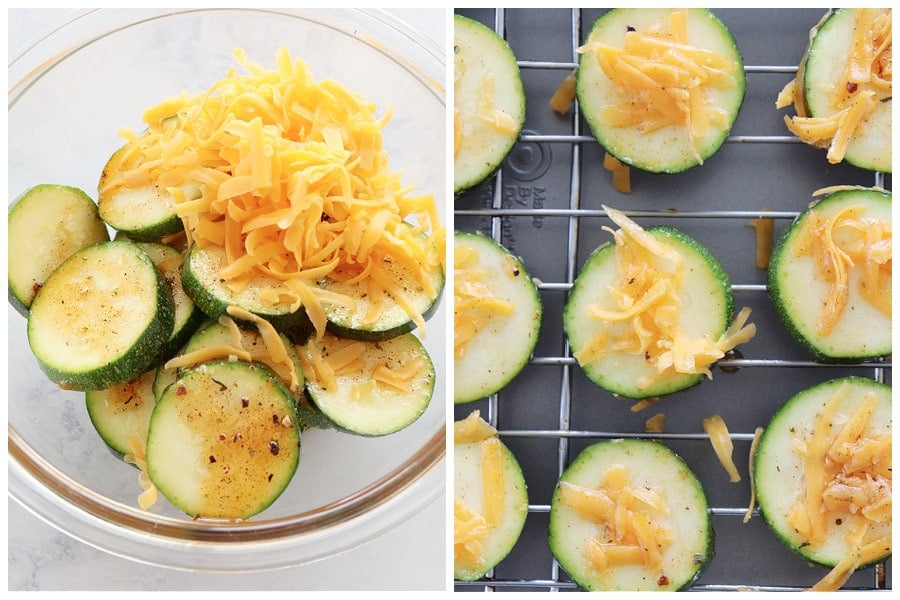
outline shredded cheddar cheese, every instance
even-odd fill
[[[128,435],[127,442],[133,451],[122,458],[126,463],[133,464],[139,468],[138,483],[143,491],[138,497],[138,504],[142,510],[146,510],[153,506],[158,499],[158,492],[155,486],[152,482],[147,472],[146,451],[146,441],[138,436],[134,435]]]
[[[750,308],[742,309],[724,334],[714,340],[705,335],[694,339],[686,335],[679,324],[683,306],[681,293],[684,279],[684,260],[674,247],[664,243],[648,233],[621,212],[604,206],[609,218],[621,228],[615,231],[607,228],[614,236],[619,273],[617,284],[608,288],[615,307],[591,305],[587,317],[605,322],[629,324],[625,334],[611,340],[607,331],[601,331],[573,356],[583,365],[603,357],[609,351],[641,355],[650,364],[655,365],[655,374],[637,383],[643,388],[672,373],[702,373],[711,378],[710,366],[737,345],[746,342],[755,335],[755,325],[748,323]]]
[[[764,431],[762,427],[757,427],[754,434],[749,453],[749,460],[748,471],[750,483],[750,498],[747,510],[743,518],[743,523],[749,522],[756,504],[756,498],[754,478],[754,467],[755,457],[761,436]]]
[[[717,414],[703,420],[703,428],[709,436],[710,441],[719,460],[727,472],[732,483],[739,482],[741,478],[732,458],[733,444],[727,426],[721,416]]]
[[[479,266],[478,251],[473,247],[460,244],[455,247],[454,256],[454,352],[455,360],[462,358],[469,342],[480,332],[496,321],[512,314],[515,308],[512,303],[495,297],[488,284],[488,272]]]
[[[569,111],[572,104],[576,96],[576,73],[568,73],[554,92],[549,102],[549,106],[555,111],[561,115],[566,115]]]
[[[604,153],[603,165],[605,169],[611,172],[613,186],[615,190],[621,193],[631,193],[631,186],[630,167],[617,159],[608,153]]]
[[[855,269],[860,273],[858,292],[861,297],[889,318],[892,313],[891,273],[892,269],[892,229],[890,221],[866,216],[864,206],[849,206],[827,218],[816,212],[810,213],[802,230],[797,247],[797,256],[811,256],[814,261],[817,277],[830,285],[829,293],[822,306],[816,324],[817,334],[828,335],[840,320],[850,298],[850,272]]]
[[[724,130],[728,125],[728,115],[709,100],[709,89],[725,89],[735,84],[738,65],[729,58],[691,44],[687,36],[686,11],[672,9],[667,26],[655,26],[645,31],[627,31],[623,48],[614,47],[592,39],[578,49],[579,54],[593,54],[604,73],[628,97],[620,103],[603,107],[600,117],[614,127],[632,127],[644,133],[673,125],[684,129],[694,156],[703,164],[696,145],[697,140],[709,134],[714,129]]]
[[[119,131],[127,146],[110,161],[110,173],[100,194],[113,193],[118,189],[154,185],[171,197],[177,215],[182,219],[189,245],[223,248],[227,262],[219,274],[229,288],[239,290],[254,276],[270,277],[277,291],[260,297],[274,306],[281,304],[307,309],[320,337],[324,331],[323,304],[349,302],[322,289],[321,282],[338,277],[372,281],[370,289],[394,298],[422,328],[425,321],[404,295],[404,285],[386,264],[401,264],[433,299],[437,294],[428,272],[442,263],[443,232],[433,195],[414,196],[388,164],[389,157],[382,145],[383,130],[391,118],[390,111],[376,118],[374,104],[332,80],[316,81],[307,66],[282,47],[276,55],[276,68],[269,71],[248,61],[240,48],[232,54],[248,73],[240,74],[234,69],[204,92],[173,97],[147,109],[143,115],[146,132]]]

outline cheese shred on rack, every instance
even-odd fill
[[[101,194],[123,187],[154,186],[170,194],[191,244],[223,248],[228,262],[219,274],[233,291],[238,291],[255,275],[263,274],[282,284],[264,297],[268,303],[304,307],[321,337],[326,319],[322,304],[353,302],[320,287],[328,279],[366,281],[370,294],[391,296],[423,330],[424,319],[405,298],[403,282],[398,282],[385,265],[392,263],[404,266],[432,299],[438,295],[427,268],[443,264],[443,231],[432,195],[411,196],[412,187],[401,184],[401,174],[390,170],[382,131],[392,117],[390,111],[376,118],[374,104],[332,80],[316,81],[304,62],[293,59],[285,47],[277,52],[275,70],[266,70],[248,61],[240,48],[232,54],[248,73],[239,75],[234,68],[205,92],[176,96],[144,111],[145,132],[139,134],[124,128],[119,134],[128,142],[112,163]]]

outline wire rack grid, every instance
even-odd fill
[[[506,388],[488,398],[454,407],[456,420],[476,409],[496,428],[523,468],[529,493],[529,511],[524,530],[511,554],[480,582],[455,582],[456,591],[572,591],[577,588],[553,559],[546,541],[550,496],[561,473],[580,450],[596,440],[621,437],[651,437],[669,445],[693,468],[708,494],[716,537],[716,554],[704,575],[692,586],[691,591],[785,591],[806,589],[827,573],[790,553],[769,531],[756,511],[744,522],[750,496],[748,477],[749,447],[757,427],[764,427],[780,405],[795,393],[820,381],[852,374],[891,384],[891,359],[839,365],[814,362],[787,336],[768,299],[765,272],[754,264],[756,238],[749,221],[759,217],[773,218],[777,235],[810,202],[813,191],[833,184],[890,187],[891,175],[825,163],[824,151],[806,146],[788,134],[774,100],[779,90],[795,76],[810,30],[828,9],[716,9],[716,14],[729,27],[744,58],[747,89],[739,117],[722,149],[703,165],[679,175],[657,175],[632,171],[632,194],[617,193],[602,166],[603,151],[584,124],[577,103],[566,117],[555,114],[547,104],[558,83],[577,67],[577,50],[603,9],[457,9],[460,13],[485,23],[507,40],[517,57],[525,86],[527,118],[521,137],[500,169],[486,182],[456,198],[454,217],[455,229],[487,234],[520,256],[537,283],[545,309],[540,340],[530,363]],[[644,226],[664,223],[677,227],[706,245],[731,276],[736,308],[750,306],[758,336],[719,363],[711,380],[662,400],[645,410],[600,390],[587,380],[570,354],[561,325],[564,299],[586,257],[606,238],[601,226],[610,224],[601,205],[617,207]],[[742,482],[730,484],[702,428],[702,418],[720,413],[729,427]],[[844,589],[890,590],[891,560],[854,574]],[[665,433],[645,434],[645,419],[661,411],[665,416]]]

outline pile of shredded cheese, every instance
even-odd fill
[[[599,117],[611,126],[635,128],[644,134],[672,125],[685,128],[692,152],[701,165],[702,159],[696,147],[697,140],[706,136],[714,129],[723,130],[729,126],[727,113],[713,104],[709,96],[710,89],[726,89],[735,86],[739,65],[730,58],[691,44],[687,34],[687,13],[683,10],[671,10],[667,28],[654,26],[645,31],[627,31],[623,48],[619,48],[591,39],[577,50],[580,54],[592,53],[606,76],[624,93],[624,99],[620,104],[604,106]]]
[[[799,497],[788,515],[788,523],[814,548],[824,542],[831,522],[838,520],[846,525],[848,543],[854,549],[815,589],[837,589],[858,566],[869,563],[891,550],[891,533],[873,540],[869,532],[870,525],[890,523],[892,518],[892,440],[889,432],[880,434],[872,432],[869,426],[877,401],[873,393],[866,394],[860,406],[844,420],[838,417],[848,392],[848,386],[845,382],[831,396],[817,415],[812,431],[794,438],[794,444],[803,461],[803,479]]]
[[[800,232],[796,250],[796,256],[810,256],[814,261],[817,277],[829,284],[830,290],[820,310],[816,324],[816,332],[821,335],[828,335],[840,320],[850,298],[850,274],[855,268],[860,274],[858,289],[859,296],[890,319],[892,312],[892,227],[890,221],[865,216],[865,206],[849,206],[828,217],[814,211],[810,212]]]
[[[220,275],[235,292],[260,273],[279,283],[266,298],[272,305],[304,306],[321,336],[326,318],[321,304],[349,302],[347,298],[335,298],[319,285],[326,280],[365,282],[370,296],[388,296],[412,312],[403,285],[384,265],[392,262],[403,266],[433,299],[437,294],[428,272],[437,265],[443,266],[444,234],[432,195],[414,196],[388,164],[389,156],[381,144],[390,113],[376,119],[374,105],[331,79],[317,82],[306,65],[282,47],[277,53],[275,70],[266,70],[246,60],[242,49],[232,54],[248,73],[240,74],[234,69],[204,92],[173,97],[143,112],[146,132],[119,131],[127,141],[125,150],[117,154],[102,193],[153,185],[170,194],[191,244],[223,248],[228,262]],[[420,328],[425,325],[421,314],[410,314]]]
[[[514,304],[496,297],[491,290],[488,279],[488,272],[479,266],[479,257],[477,249],[469,245],[457,244],[454,251],[454,357],[457,362],[464,356],[468,344],[479,333],[491,324],[512,314],[515,310]],[[507,271],[517,277],[519,270],[512,257],[505,257],[509,263]]]
[[[673,373],[692,374],[702,373],[711,378],[710,366],[737,345],[749,341],[755,334],[755,324],[747,324],[750,312],[749,308],[742,309],[726,332],[715,341],[706,335],[692,339],[680,327],[680,317],[683,311],[682,290],[684,279],[684,260],[675,248],[655,238],[621,212],[604,206],[608,216],[621,229],[614,231],[606,227],[614,236],[619,275],[618,284],[607,289],[616,308],[606,308],[596,303],[589,308],[589,317],[604,322],[630,323],[628,331],[613,340],[605,328],[574,355],[579,364],[584,365],[604,357],[609,351],[643,356],[647,363],[655,366],[655,377],[644,378],[637,384],[643,388]]]
[[[670,513],[664,498],[650,488],[632,484],[627,468],[618,464],[612,466],[603,473],[600,483],[596,489],[579,486],[563,481],[559,483],[560,501],[573,509],[583,518],[599,525],[598,535],[588,540],[585,546],[586,557],[596,571],[602,574],[617,566],[638,565],[658,572],[662,564],[662,555],[674,540],[673,533],[661,524],[661,519]]]
[[[484,564],[484,550],[483,541],[502,521],[505,502],[505,487],[503,467],[504,456],[503,449],[496,430],[480,417],[480,412],[475,410],[466,418],[454,424],[454,444],[479,444],[479,463],[482,487],[480,514],[464,503],[458,498],[454,498],[454,560],[457,566],[477,568]]]
[[[847,147],[859,127],[877,107],[879,103],[892,96],[892,10],[868,9],[855,9],[855,23],[846,65],[840,80],[834,83],[828,103],[834,111],[829,117],[807,117],[805,103],[797,97],[804,83],[800,80],[802,72],[782,89],[776,100],[776,107],[780,109],[795,104],[798,111],[796,116],[785,116],[784,120],[789,131],[808,144],[828,148],[826,160],[835,165],[843,160]]]

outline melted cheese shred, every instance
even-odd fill
[[[882,12],[878,9],[855,9],[855,22],[846,65],[839,81],[834,83],[828,102],[835,112],[827,117],[810,117],[805,114],[783,117],[788,130],[806,143],[821,147],[828,147],[827,160],[833,164],[842,162],[848,146],[860,126],[875,110],[879,103],[892,96],[892,9]],[[804,83],[795,78],[784,87],[776,99],[776,108],[783,108],[795,104],[805,113],[805,109],[797,99],[797,93]]]
[[[829,292],[820,310],[816,325],[817,334],[828,335],[840,320],[850,298],[850,273],[854,268],[860,271],[858,290],[860,296],[887,317],[891,317],[892,307],[891,277],[892,271],[892,227],[890,221],[865,216],[865,206],[848,206],[828,218],[814,211],[810,213],[800,233],[796,255],[813,257],[817,277],[829,284]]]
[[[457,564],[476,567],[484,564],[483,547],[483,540],[502,523],[506,499],[504,471],[504,448],[497,435],[497,430],[480,417],[480,412],[476,410],[463,420],[454,423],[454,444],[477,443],[479,447],[479,468],[481,472],[481,514],[477,513],[458,498],[454,498],[454,559]]]
[[[627,31],[623,48],[614,47],[595,40],[590,40],[576,51],[581,54],[593,53],[604,74],[628,97],[623,103],[603,107],[600,118],[614,127],[632,127],[643,133],[654,131],[672,125],[684,128],[693,154],[702,165],[702,159],[696,147],[697,139],[706,136],[714,129],[722,130],[728,127],[728,114],[713,104],[709,97],[709,89],[726,89],[735,85],[739,65],[729,58],[691,44],[687,34],[687,13],[682,10],[671,10],[667,27],[655,26],[645,31]]]
[[[142,510],[146,510],[153,506],[158,499],[158,493],[157,489],[151,480],[147,471],[146,450],[146,441],[138,436],[134,435],[129,435],[127,441],[133,452],[123,456],[124,462],[135,465],[139,470],[138,479],[138,483],[143,491],[138,497],[138,505]]]
[[[840,418],[842,405],[847,396],[848,388],[846,382],[835,391],[818,414],[808,438],[795,440],[795,449],[802,454],[804,474],[802,491],[788,516],[789,523],[813,546],[822,544],[826,538],[828,522],[855,519],[854,526],[848,528],[848,541],[853,549],[814,589],[837,589],[858,566],[869,563],[891,550],[890,535],[873,540],[865,540],[870,524],[882,524],[892,522],[892,442],[890,433],[874,434],[868,428],[877,400],[873,394],[866,394],[857,408],[844,419]]]
[[[205,92],[170,98],[144,111],[145,132],[139,135],[127,129],[119,131],[127,146],[111,164],[103,194],[119,188],[155,185],[169,193],[191,244],[224,248],[227,264],[220,274],[231,289],[240,289],[256,274],[284,283],[277,294],[264,295],[272,304],[287,303],[295,309],[305,305],[321,337],[324,329],[323,303],[350,301],[323,293],[319,284],[340,270],[343,277],[373,278],[382,292],[394,297],[412,282],[399,282],[384,265],[393,262],[407,267],[418,285],[434,298],[438,293],[428,273],[443,262],[444,233],[433,196],[414,196],[388,164],[389,157],[382,145],[383,131],[392,114],[375,117],[375,105],[331,79],[317,82],[304,62],[293,59],[285,47],[277,52],[275,70],[266,70],[248,61],[240,48],[232,55],[248,73],[239,75],[234,68]],[[396,298],[421,328],[425,322],[405,297]],[[184,191],[196,187],[196,196]]]
[[[674,540],[673,533],[661,524],[660,518],[669,514],[669,509],[664,498],[652,490],[631,484],[627,468],[622,465],[613,465],[604,472],[596,490],[560,481],[561,502],[575,510],[583,518],[599,525],[598,535],[589,540],[585,548],[586,557],[597,572],[602,574],[617,566],[628,565],[639,565],[645,568],[658,571],[662,563],[662,555]]]
[[[454,257],[454,356],[456,361],[460,360],[464,355],[469,342],[490,325],[512,314],[515,309],[514,304],[494,296],[488,284],[488,272],[478,267],[479,256],[476,248],[462,244],[455,246]]]
[[[741,477],[733,460],[733,444],[726,424],[721,416],[717,414],[703,420],[703,427],[709,438],[717,457],[725,469],[729,476],[730,482],[735,483],[740,481]]]
[[[679,324],[679,317],[683,310],[681,295],[684,277],[684,260],[675,248],[662,242],[644,230],[620,211],[603,206],[608,216],[620,229],[615,231],[607,228],[614,236],[619,273],[619,284],[608,289],[618,307],[611,309],[591,304],[588,317],[602,321],[628,323],[631,327],[617,339],[610,339],[607,331],[601,331],[573,356],[583,365],[600,358],[609,350],[626,353],[643,355],[648,363],[655,365],[656,376],[642,379],[638,384],[645,387],[671,373],[702,373],[711,378],[710,366],[737,345],[749,341],[755,334],[755,324],[747,324],[750,308],[742,309],[724,334],[714,341],[707,336],[691,338],[685,334]]]

